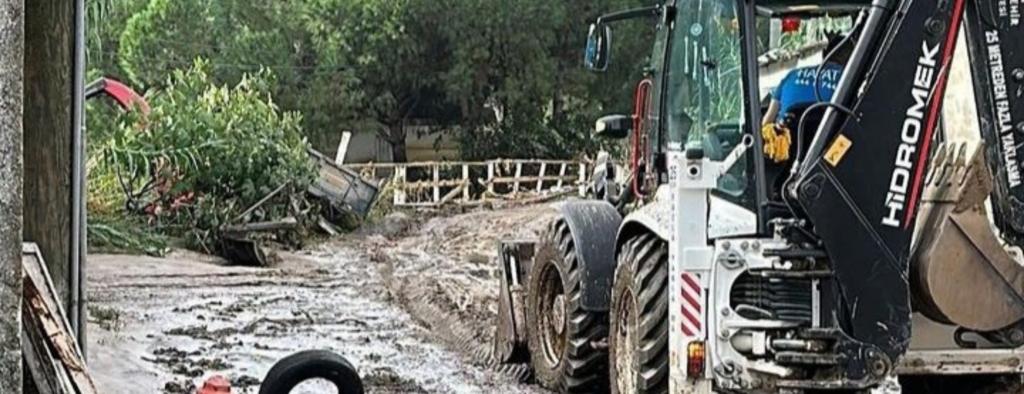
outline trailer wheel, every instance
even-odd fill
[[[537,245],[537,250],[529,277],[526,308],[528,342],[531,364],[538,383],[547,388],[561,392],[583,392],[590,393],[607,391],[607,351],[600,344],[607,336],[607,313],[585,311],[581,304],[582,269],[569,227],[564,220],[558,220],[553,223]]]
[[[610,373],[613,393],[664,393],[668,391],[669,364],[668,343],[668,253],[667,244],[652,234],[644,234],[627,240],[621,250],[613,284],[610,313],[612,322],[609,335],[610,360],[612,364]]]

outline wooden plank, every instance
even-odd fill
[[[405,189],[411,191],[421,190],[426,189],[432,189],[436,186],[443,188],[450,187],[455,187],[465,183],[461,180],[457,179],[453,179],[451,180],[442,180],[437,182],[427,181],[416,182],[410,183],[405,185]]]
[[[517,162],[516,165],[515,176],[515,180],[513,184],[513,193],[518,193],[520,189],[520,179],[522,176],[522,170],[523,162]]]
[[[465,186],[462,189],[463,193],[462,198],[463,201],[470,201],[470,178],[469,165],[463,163],[462,168],[462,180]]]
[[[441,197],[440,192],[440,185],[439,187],[440,179],[440,165],[436,165],[432,167],[433,173],[433,195],[432,202],[440,202]]]
[[[395,170],[395,180],[394,205],[401,205],[406,203],[407,196],[405,186],[406,188],[406,167],[397,167]]]
[[[57,293],[39,249],[33,244],[24,244],[22,262],[24,273],[23,277],[25,314],[37,319],[39,324],[35,325],[42,337],[46,338],[48,347],[55,358],[69,375],[77,393],[86,394],[98,394],[95,385],[88,373],[81,350],[74,336],[70,325],[66,318]]]
[[[25,293],[30,312],[38,317],[41,324],[42,332],[49,340],[49,344],[55,355],[69,374],[78,393],[87,394],[98,393],[92,380],[88,373],[76,341],[65,328],[67,324],[65,319],[47,306],[48,302],[44,301],[45,297],[39,293],[40,289],[27,285]]]
[[[352,135],[352,133],[348,131],[344,131],[338,146],[335,159],[335,164],[339,165],[343,165],[345,160],[350,143]]]
[[[579,162],[564,160],[522,159],[510,160],[511,159],[496,159],[498,160],[480,161],[426,161],[399,163],[358,163],[346,164],[341,167],[353,170],[357,172],[368,169],[392,169],[400,167],[415,168],[427,168],[435,165],[448,166],[459,166],[463,165],[484,167],[490,164],[513,164],[517,163],[530,164],[547,164],[550,166],[559,166],[563,164],[570,165],[575,165]]]
[[[570,164],[576,164],[578,161],[568,160],[558,160],[536,159],[495,159],[488,162],[496,162],[500,164],[506,165],[510,165],[518,163],[527,164],[537,164],[546,163],[551,166],[558,165],[563,163]]]
[[[496,162],[488,162],[487,167],[487,177],[486,182],[487,190],[486,188],[488,194],[495,194],[493,178],[495,178],[495,172]]]
[[[587,168],[585,163],[579,162],[579,178],[576,185],[582,185],[586,184],[587,180]],[[586,197],[586,188],[580,186],[579,191],[579,197]]]
[[[442,198],[438,200],[437,205],[442,206],[450,202],[457,196],[461,194],[462,190],[466,189],[469,183],[465,183],[461,185],[454,188],[450,191]]]
[[[538,180],[542,180],[546,182],[553,181],[558,181],[558,180],[574,182],[578,180],[578,177],[574,175],[562,176],[549,175],[544,177],[534,177],[530,176],[515,178],[517,177],[500,177],[492,179],[490,183],[497,184],[504,184],[520,182],[527,183],[537,182]]]
[[[36,243],[25,243],[23,246],[23,256],[22,260],[23,268],[23,276],[25,279],[25,291],[27,291],[31,281],[31,286],[36,287],[38,292],[44,294],[57,294],[47,266],[42,256],[42,252]],[[58,298],[47,298],[43,301],[47,303],[47,309],[57,311],[60,316],[65,316],[62,304]],[[64,326],[70,333],[70,324]],[[68,323],[64,319],[62,323]]]
[[[47,342],[38,328],[40,324],[34,314],[28,313],[23,313],[22,328],[22,352],[24,356],[24,364],[27,368],[26,376],[31,378],[36,390],[40,394],[54,394],[73,393],[74,389],[68,376],[49,349]],[[28,310],[28,304],[23,302],[23,310]]]
[[[460,205],[471,207],[480,206],[486,204],[494,204],[493,207],[500,207],[504,208],[546,202],[551,201],[570,195],[572,191],[568,191],[556,192],[538,196],[534,196],[527,198],[510,198],[506,197],[502,198],[496,203],[493,201],[472,201]]]
[[[544,178],[546,171],[547,164],[546,163],[542,163],[540,168],[539,175],[537,179],[536,189],[536,193],[540,193],[542,191],[544,182]]]
[[[566,163],[562,163],[560,167],[559,174],[559,179],[557,182],[557,189],[561,189],[563,185],[563,181],[562,178],[565,177],[568,166],[568,164]]]

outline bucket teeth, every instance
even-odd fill
[[[946,142],[938,144],[934,152],[932,160],[925,181],[925,188],[922,203],[932,203],[955,202],[957,213],[984,203],[992,189],[992,178],[985,163],[980,147],[971,148],[971,142]]]

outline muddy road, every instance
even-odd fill
[[[210,375],[223,374],[233,381],[236,392],[256,393],[260,380],[275,361],[299,349],[329,349],[346,356],[359,370],[370,393],[539,393],[538,388],[518,382],[526,370],[489,365],[489,344],[495,307],[497,266],[493,259],[497,239],[508,237],[533,237],[552,212],[546,205],[508,210],[478,212],[431,219],[417,223],[401,218],[370,230],[297,253],[280,253],[281,261],[272,268],[231,267],[216,259],[187,252],[176,252],[166,258],[113,255],[90,255],[88,274],[90,366],[104,393],[184,393]],[[301,387],[307,393],[334,392],[320,381]]]

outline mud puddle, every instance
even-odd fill
[[[346,357],[358,368],[370,393],[534,393],[537,389],[516,383],[510,378],[470,363],[467,357],[434,342],[449,335],[435,327],[426,328],[396,304],[380,273],[380,265],[367,255],[374,243],[351,241],[326,245],[301,254],[282,253],[283,263],[270,269],[224,266],[206,257],[189,253],[177,253],[165,259],[132,256],[90,255],[88,275],[90,323],[88,337],[89,362],[98,384],[105,393],[186,393],[209,376],[220,373],[233,381],[234,392],[257,393],[260,380],[276,361],[296,351],[308,349],[330,349]],[[305,384],[300,392],[317,393],[328,392],[325,384]]]

